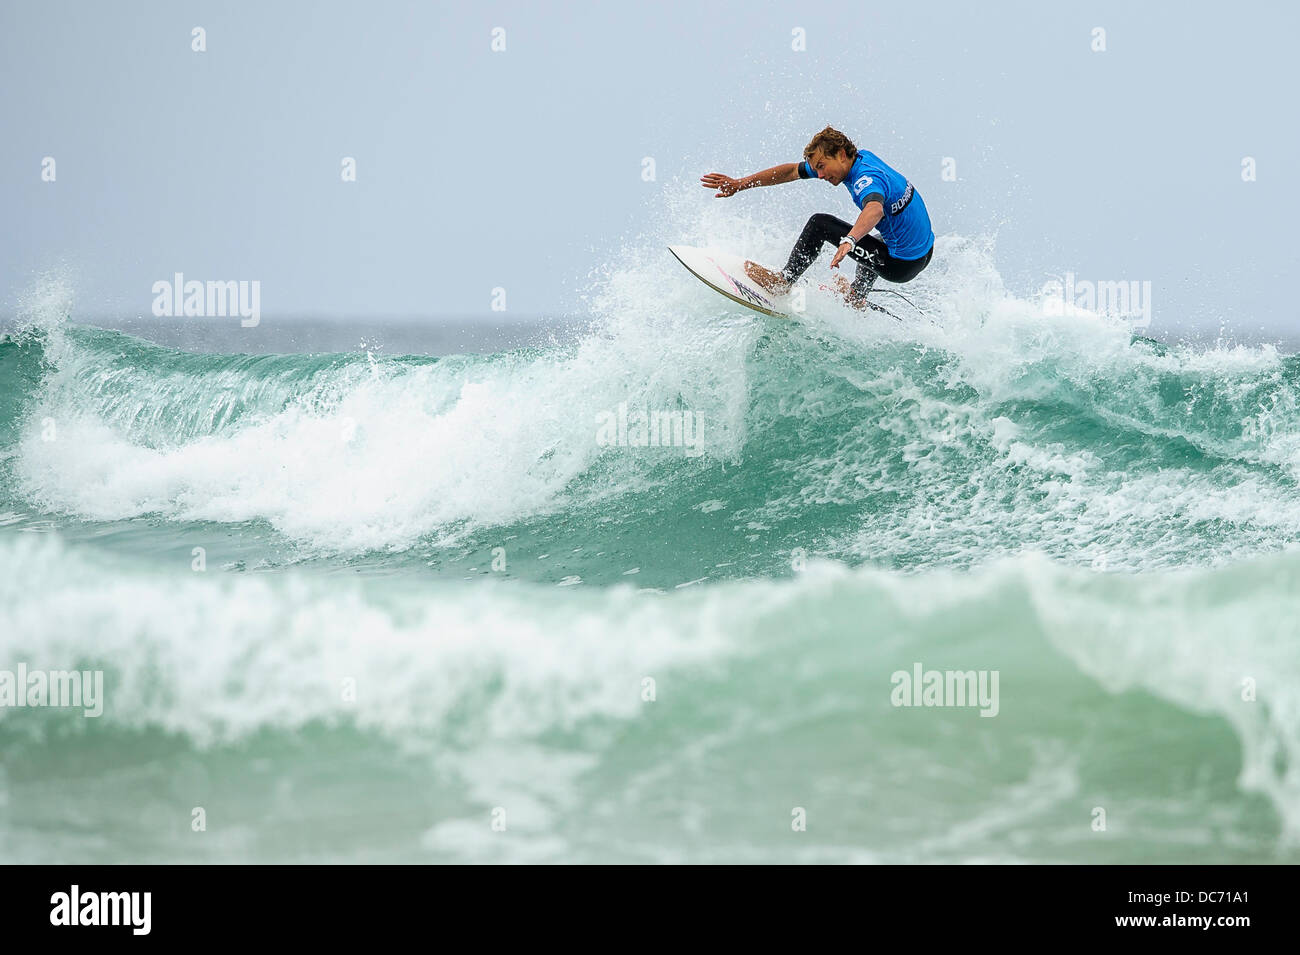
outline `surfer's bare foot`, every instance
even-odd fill
[[[842,275],[832,277],[836,287],[847,303],[856,309],[860,310],[864,310],[867,304],[865,296],[859,297],[853,292],[852,284],[848,278]]]
[[[773,294],[783,294],[789,291],[790,284],[781,274],[770,270],[747,259],[744,264],[744,269],[748,277],[765,290]]]

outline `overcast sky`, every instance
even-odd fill
[[[710,201],[696,180],[707,171],[739,175],[798,158],[811,134],[829,122],[909,176],[924,195],[938,234],[996,235],[996,265],[1010,289],[1027,294],[1068,269],[1085,278],[1151,280],[1156,328],[1191,326],[1300,333],[1291,285],[1300,263],[1293,231],[1300,200],[1296,113],[1298,5],[1283,1],[1228,8],[1207,2],[838,4],[744,2],[622,3],[171,2],[123,3],[2,0],[0,15],[0,310],[10,312],[39,271],[65,269],[82,315],[148,315],[154,282],[181,270],[188,278],[260,280],[263,315],[489,315],[493,287],[506,287],[513,316],[580,314],[579,289],[612,248],[634,240],[666,195],[692,190],[690,202]],[[742,198],[796,235],[808,213],[820,209],[853,219],[848,191],[805,182],[797,199],[766,205],[751,192]],[[356,157],[357,182],[340,181],[342,157]],[[44,157],[55,159],[56,181],[41,181]],[[955,160],[957,182],[942,180],[944,156]],[[1257,181],[1242,181],[1243,158],[1255,160]],[[206,52],[191,49],[194,27],[205,30]],[[655,181],[642,179],[644,156],[655,159]],[[1105,29],[1105,52],[1092,51],[1096,27]],[[491,50],[496,27],[504,28],[505,51]]]

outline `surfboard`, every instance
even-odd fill
[[[789,295],[775,296],[758,286],[744,272],[744,258],[721,250],[669,245],[668,250],[693,274],[711,288],[732,300],[756,311],[775,317],[791,318],[795,315],[786,303]]]
[[[684,267],[712,289],[741,305],[767,315],[782,318],[795,319],[800,316],[793,306],[790,294],[774,295],[757,285],[744,271],[744,258],[722,250],[687,246],[669,246],[668,249]],[[897,314],[869,300],[865,305],[871,310],[885,314],[899,322],[904,321]],[[829,286],[822,284],[817,289],[837,296],[841,295]],[[872,294],[889,290],[874,289]]]

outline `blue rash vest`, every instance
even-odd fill
[[[859,150],[844,183],[858,208],[862,210],[869,201],[880,201],[884,207],[884,215],[876,226],[892,258],[902,260],[914,260],[923,257],[933,244],[934,236],[928,212],[919,192],[900,174],[869,150]],[[798,171],[800,178],[817,178],[817,174],[806,161],[799,164]]]

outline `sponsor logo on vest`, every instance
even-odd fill
[[[890,205],[890,215],[898,215],[910,202],[914,193],[914,186],[908,181],[905,191],[901,197]]]
[[[873,180],[872,176],[864,176],[855,182],[853,189],[856,195],[872,184]]]

